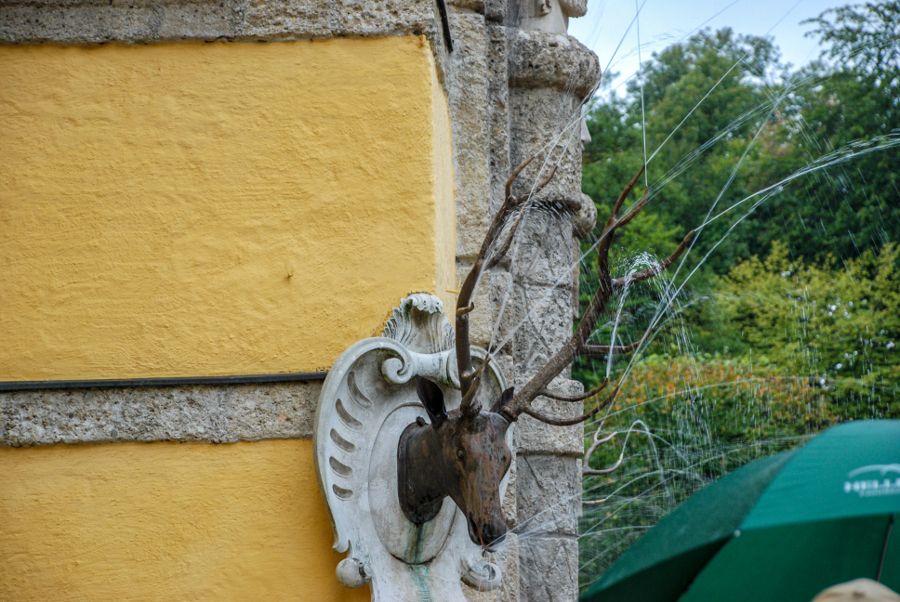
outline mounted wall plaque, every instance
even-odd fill
[[[467,519],[449,496],[437,501],[435,511],[420,524],[413,523],[401,507],[398,492],[398,448],[403,434],[411,425],[426,426],[429,416],[417,393],[418,378],[426,379],[440,388],[448,412],[460,405],[459,381],[454,353],[454,334],[439,299],[429,294],[419,293],[403,298],[388,320],[382,336],[359,341],[344,352],[329,371],[319,399],[314,437],[319,480],[331,513],[335,534],[334,550],[348,555],[337,566],[337,577],[345,586],[358,587],[370,582],[374,601],[414,600],[464,601],[461,581],[482,591],[499,587],[501,576],[499,568],[483,558],[483,546],[473,543]],[[504,378],[491,362],[484,372],[478,398],[496,399],[505,388]],[[472,348],[476,362],[486,357],[484,350]],[[506,442],[512,444],[512,428],[506,430]],[[500,482],[500,495],[505,490],[508,476]]]

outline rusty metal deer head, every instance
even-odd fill
[[[417,524],[425,523],[437,514],[445,497],[449,496],[467,517],[470,539],[488,550],[505,536],[507,527],[500,505],[499,485],[510,465],[512,453],[506,442],[507,428],[523,414],[550,425],[563,426],[573,425],[589,419],[613,402],[618,392],[618,386],[602,396],[608,381],[578,396],[563,396],[549,392],[546,386],[578,356],[597,357],[634,350],[641,342],[619,346],[588,344],[588,339],[615,294],[631,283],[651,279],[668,267],[683,253],[693,236],[690,231],[671,255],[657,265],[621,278],[612,278],[609,265],[609,251],[616,233],[638,215],[649,199],[649,190],[621,216],[624,203],[641,176],[643,168],[630,180],[614,203],[597,244],[598,287],[578,320],[574,333],[517,393],[508,388],[486,409],[475,398],[489,358],[474,368],[469,337],[469,315],[475,307],[471,300],[476,285],[483,271],[497,264],[507,253],[524,214],[527,200],[512,194],[512,183],[533,158],[515,168],[507,181],[505,199],[491,222],[476,259],[459,292],[456,310],[456,357],[462,398],[459,409],[447,413],[441,389],[430,381],[419,379],[417,391],[431,422],[419,419],[403,432],[398,449],[399,502],[407,518]],[[539,396],[565,402],[584,402],[592,407],[587,413],[573,418],[552,417],[534,410],[530,405]],[[538,192],[552,180],[555,170],[534,189]]]
[[[430,381],[419,378],[416,389],[430,419],[430,425],[421,419],[408,427],[401,436],[399,447],[399,483],[401,507],[408,518],[417,525],[426,522],[437,514],[445,497],[449,495],[466,516],[471,540],[485,547],[501,541],[508,529],[500,508],[500,482],[510,466],[512,454],[506,441],[506,433],[510,423],[496,411],[482,411],[470,404],[447,413],[441,389]],[[508,399],[513,390],[507,389],[499,399]]]

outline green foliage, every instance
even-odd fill
[[[900,47],[897,43],[900,38],[900,2],[894,1],[869,2],[859,5],[848,5],[827,10],[815,18],[803,22],[817,27],[806,35],[816,37],[827,46],[826,56],[841,65],[847,66],[857,73],[863,73],[876,77],[879,83],[896,89],[900,75]]]
[[[750,36],[735,36],[729,28],[715,33],[702,32],[657,54],[644,66],[643,89],[647,129],[648,181],[653,191],[653,198],[646,211],[682,234],[698,225],[729,180],[728,195],[718,200],[724,206],[752,192],[741,179],[733,179],[732,172],[757,128],[759,119],[766,119],[768,88],[761,83],[763,75],[776,67],[777,53],[769,40]],[[640,85],[634,82],[629,85],[627,97],[596,105],[589,115],[588,126],[593,139],[586,149],[583,188],[601,207],[601,215],[641,164],[644,155]],[[732,237],[727,246],[711,258],[709,265],[714,271],[722,271],[737,258],[748,255],[746,245],[737,237]],[[728,224],[723,221],[708,226],[696,250],[703,254],[724,232]],[[696,103],[705,96],[699,108]]]
[[[900,230],[900,206],[898,202],[898,174],[900,170],[900,154],[893,150],[865,155],[802,179],[791,185],[777,202],[765,207],[759,216],[761,220],[782,218],[787,224],[783,238],[793,252],[811,259],[824,260],[829,253],[839,257],[851,257],[889,241],[896,241]],[[778,124],[775,136],[793,142],[793,146],[785,149],[785,155],[765,160],[759,167],[760,171],[778,170],[778,163],[791,170],[834,150],[849,147],[859,141],[887,134],[900,126],[897,78],[900,65],[895,65],[892,86],[883,86],[882,75],[845,68],[831,69],[820,63],[809,66],[795,77],[803,84],[795,96],[796,114]]]
[[[900,367],[896,345],[900,342],[900,255],[896,244],[888,243],[877,256],[871,249],[861,256],[829,269],[789,259],[785,245],[777,242],[766,259],[752,258],[735,266],[719,287],[714,301],[722,315],[722,319],[745,343],[747,356],[762,356],[791,374],[807,376],[809,381],[831,390],[836,401],[850,397],[868,399],[885,410],[897,398]]]
[[[733,211],[705,226],[694,250],[699,257],[717,245],[737,218],[745,219],[712,254],[703,269],[722,275],[736,262],[768,248],[775,239],[785,240],[792,254],[822,261],[828,253],[848,258],[896,239],[900,233],[900,205],[897,201],[900,154],[893,150],[857,156],[789,182],[752,212],[753,194],[783,182],[786,178],[835,151],[900,128],[900,81],[895,21],[889,26],[881,22],[897,12],[897,4],[848,11],[831,11],[813,22],[824,42],[841,40],[827,52],[838,62],[832,66],[819,62],[792,74],[778,60],[778,51],[769,39],[735,35],[730,29],[700,33],[655,55],[642,67],[648,177],[653,196],[647,211],[657,213],[660,221],[683,233],[700,225],[711,208],[713,214],[742,201]],[[642,162],[644,155],[640,82],[632,82],[625,97],[594,104],[587,120],[593,141],[586,146],[583,187],[603,211]],[[868,53],[862,48],[883,48]]]
[[[616,357],[613,377],[628,366],[623,388],[607,418],[586,428],[586,451],[594,433],[617,434],[588,458],[595,468],[623,463],[615,472],[585,477],[581,548],[582,585],[597,577],[633,540],[699,487],[752,459],[793,446],[815,432],[842,420],[873,417],[900,418],[900,185],[900,156],[894,148],[853,156],[859,141],[879,139],[900,130],[900,3],[893,1],[834,8],[807,22],[824,47],[822,60],[791,73],[770,39],[736,35],[730,30],[704,31],[655,55],[642,68],[651,201],[644,214],[627,226],[614,246],[613,264],[621,274],[646,252],[660,258],[669,254],[685,232],[734,204],[733,210],[706,224],[677,283],[709,252],[650,343],[632,363]],[[593,140],[586,146],[583,187],[598,205],[598,224],[602,225],[616,196],[644,160],[640,82],[631,83],[625,96],[594,102],[587,119]],[[659,306],[662,284],[638,286],[599,323],[596,339],[608,343],[614,331],[621,343],[639,339]],[[573,373],[588,386],[597,385],[606,373],[607,362],[581,360]],[[597,287],[589,269],[582,269],[581,302]],[[835,164],[785,183],[792,175],[816,165],[826,156]],[[751,211],[757,192],[771,189],[772,195]]]
[[[897,40],[900,35],[900,2],[882,2],[831,9],[807,23],[816,27],[806,35],[818,37],[826,47],[822,60],[802,69],[789,79],[790,97],[784,116],[777,122],[773,135],[784,142],[780,154],[763,154],[761,163],[753,168],[760,173],[784,173],[836,149],[851,147],[859,141],[895,132],[900,125],[900,52]],[[839,257],[851,257],[890,241],[896,241],[900,228],[897,179],[900,172],[900,154],[891,150],[856,157],[851,161],[801,179],[792,185],[776,203],[762,208],[759,215],[762,220],[782,218],[788,225],[782,238],[793,252],[822,262],[830,254]]]
[[[849,408],[832,403],[825,390],[804,379],[783,374],[778,367],[765,361],[697,355],[693,356],[650,356],[640,362],[626,381],[611,414],[601,426],[601,434],[618,433],[610,442],[599,447],[589,460],[594,468],[613,466],[623,452],[625,460],[618,470],[608,475],[587,476],[583,486],[585,503],[581,525],[580,554],[582,587],[598,577],[634,540],[695,491],[746,462],[794,446],[809,435],[835,422]],[[652,437],[640,430],[642,423],[651,426]],[[859,403],[852,408],[862,415]]]
[[[726,327],[720,338],[732,337],[732,354],[660,354],[637,358],[607,418],[587,428],[586,452],[594,434],[618,434],[591,454],[588,460],[593,468],[611,467],[624,456],[620,469],[608,475],[592,475],[585,478],[581,545],[582,586],[601,574],[640,534],[701,487],[749,461],[796,445],[810,435],[842,420],[866,418],[900,418],[898,343],[900,336],[900,250],[893,243],[844,263],[824,267],[789,258],[783,244],[775,244],[766,259],[753,257],[736,265],[727,276],[716,280],[714,295],[695,313],[716,316],[711,322]],[[599,383],[603,372],[582,364],[579,375],[589,386]],[[693,333],[696,329],[694,315],[687,319]]]

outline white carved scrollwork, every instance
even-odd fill
[[[337,565],[337,579],[351,588],[371,583],[373,600],[464,600],[461,582],[484,591],[498,587],[502,578],[498,567],[481,559],[481,549],[470,541],[464,517],[448,497],[435,517],[421,526],[411,523],[400,510],[397,491],[397,447],[400,435],[409,424],[426,415],[415,393],[415,376],[423,376],[441,384],[449,410],[458,406],[460,398],[452,327],[443,312],[442,301],[431,295],[419,292],[403,299],[385,324],[383,336],[362,340],[348,348],[334,363],[323,386],[317,410],[315,434],[316,462],[321,486],[331,513],[335,534],[334,550],[349,555]],[[505,380],[492,363],[488,368],[480,393],[486,399],[495,398],[505,387]],[[474,358],[484,358],[485,351],[473,348]]]
[[[443,302],[435,296],[425,293],[414,293],[402,299],[399,306],[394,309],[384,328],[383,336],[394,340],[409,349],[428,353],[449,350],[454,346],[454,336],[453,329],[443,311]]]

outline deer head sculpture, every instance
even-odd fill
[[[616,352],[633,351],[642,341],[620,347],[589,344],[588,339],[615,294],[631,283],[651,279],[667,268],[683,253],[694,234],[689,232],[670,256],[655,266],[620,278],[613,278],[610,272],[609,253],[616,232],[636,217],[649,200],[649,190],[622,215],[623,204],[643,173],[643,168],[630,180],[614,203],[597,244],[597,269],[600,283],[579,319],[572,335],[520,390],[507,389],[486,409],[475,398],[490,355],[476,368],[473,364],[469,334],[469,315],[475,307],[470,298],[482,273],[495,265],[506,255],[525,212],[527,200],[512,194],[512,184],[533,157],[515,168],[506,183],[504,201],[491,222],[476,259],[459,292],[456,310],[455,350],[462,399],[458,410],[447,412],[441,389],[430,381],[419,379],[417,391],[431,422],[420,419],[408,426],[401,436],[398,448],[398,472],[400,504],[406,517],[415,524],[423,524],[437,514],[445,497],[450,496],[466,517],[470,539],[488,550],[502,540],[508,529],[500,505],[500,483],[510,465],[512,452],[506,442],[506,429],[523,414],[550,425],[563,426],[573,425],[591,418],[613,402],[618,392],[617,386],[603,396],[608,381],[578,396],[563,396],[551,393],[546,386],[578,356],[601,357]],[[571,419],[549,416],[532,409],[531,404],[539,396],[565,402],[584,402],[592,407],[587,413]],[[543,189],[553,178],[555,170],[535,188],[535,193]]]

